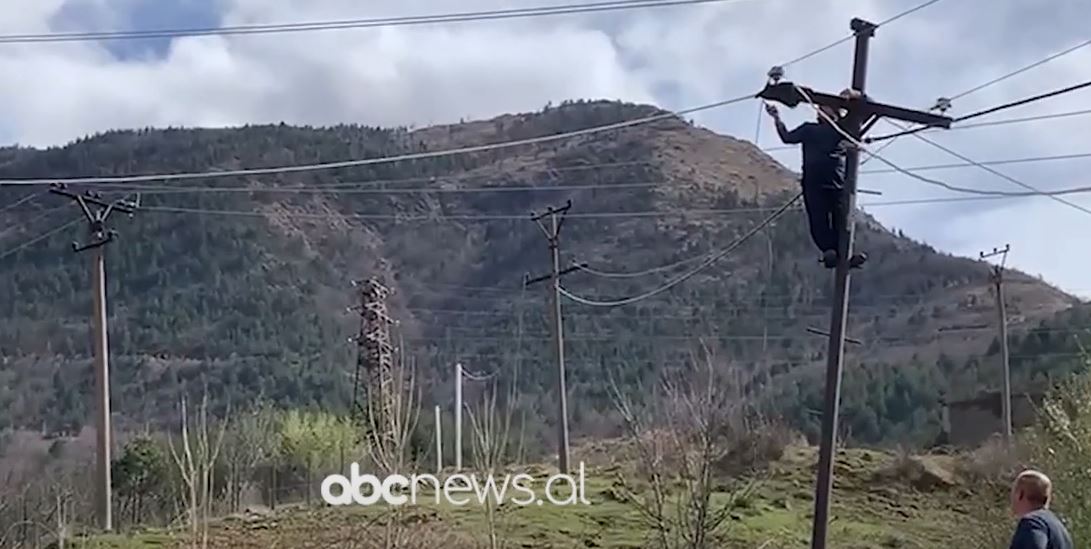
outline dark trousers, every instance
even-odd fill
[[[804,201],[811,235],[814,242],[820,251],[837,250],[841,223],[840,208],[840,199],[842,191],[841,181],[837,174],[832,175],[827,174],[815,175],[805,174],[802,184]]]

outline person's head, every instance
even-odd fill
[[[1026,470],[1019,474],[1013,484],[1011,492],[1011,504],[1012,512],[1017,516],[1021,516],[1036,510],[1048,507],[1051,497],[1052,488],[1050,479],[1043,473],[1033,470]]]
[[[832,107],[826,106],[819,106],[818,108],[824,115],[816,112],[816,119],[820,122],[828,120],[826,119],[837,121],[840,117],[840,113],[838,109]]]
[[[837,121],[845,116],[840,109],[828,106],[819,106],[819,110],[826,115],[821,114],[816,112],[816,117],[819,122],[826,120],[827,117],[831,120]],[[858,99],[863,96],[858,91],[851,89],[843,89],[839,95],[845,99]]]

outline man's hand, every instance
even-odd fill
[[[774,105],[766,103],[765,106],[765,110],[768,114],[770,116],[775,120],[779,120],[779,113],[777,109]]]

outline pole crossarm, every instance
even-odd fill
[[[102,200],[99,194],[88,190],[82,194],[69,191],[66,185],[58,183],[54,185],[48,190],[52,193],[69,198],[77,203],[89,224],[89,231],[94,240],[83,245],[73,242],[72,247],[75,252],[81,252],[105,246],[117,238],[117,232],[106,228],[106,222],[112,212],[119,211],[128,214],[131,218],[136,211],[136,205],[125,201],[106,202]],[[99,207],[94,212],[88,204]]]
[[[93,204],[101,207],[119,211],[130,214],[135,213],[136,209],[136,205],[126,201],[107,202],[102,200],[98,194],[90,191],[80,194],[68,190],[67,185],[60,183],[56,183],[48,190],[52,193]]]
[[[952,117],[872,101],[866,97],[855,99],[817,91],[788,81],[783,81],[776,83],[770,83],[755,97],[780,103],[792,109],[802,103],[807,103],[808,96],[815,104],[858,113],[868,121],[863,125],[869,129],[879,117],[892,118],[925,126],[949,129],[953,121]]]
[[[537,283],[550,280],[552,279],[552,274],[547,274],[532,278],[528,275],[525,275],[523,284],[524,288]],[[586,263],[582,263],[578,264],[575,264],[560,271],[557,275],[561,276],[585,269],[590,266]]]
[[[1005,260],[1007,254],[1010,250],[1010,243],[1003,248],[995,248],[990,252],[980,252],[979,256],[982,260],[986,259],[1000,255],[1003,255]],[[1003,263],[1002,261],[1001,267],[1003,267]]]
[[[570,210],[572,206],[571,200],[568,200],[564,206],[555,208],[551,206],[544,212],[537,214],[531,214],[531,220],[536,221],[540,220],[555,214],[563,214]]]

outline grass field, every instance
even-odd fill
[[[956,458],[948,456],[905,457],[876,451],[851,449],[838,454],[830,545],[840,549],[888,548],[935,548],[948,546],[960,533],[976,527],[971,507],[974,499],[965,483],[957,478]],[[634,505],[617,496],[619,467],[595,467],[587,473],[586,493],[591,505],[563,506],[501,506],[496,521],[505,547],[567,547],[628,548],[645,547],[651,531]],[[813,448],[793,447],[753,484],[750,494],[735,500],[726,531],[726,547],[775,549],[807,546],[811,524],[813,473],[817,455]],[[272,548],[367,547],[383,533],[377,521],[389,512],[383,507],[333,507],[315,505],[277,508],[276,512],[251,512],[218,520],[210,528],[209,547],[267,549]],[[461,507],[420,502],[417,506],[400,507],[400,519],[421,547],[487,547],[488,528],[484,508],[476,505]],[[182,548],[184,536],[159,530],[97,539],[92,547],[119,549]]]

